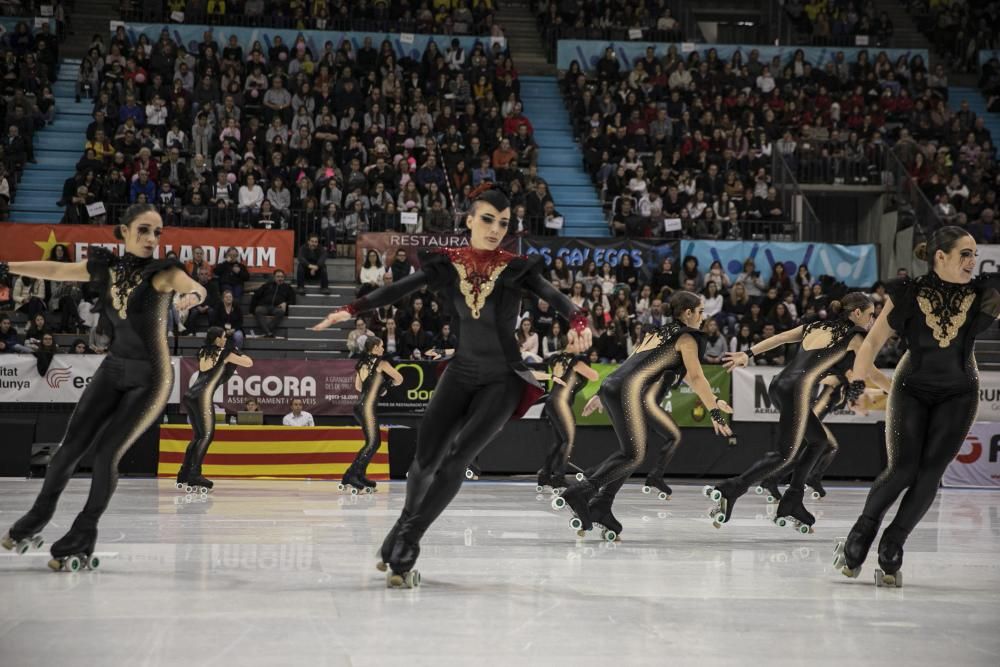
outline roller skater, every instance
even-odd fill
[[[360,394],[359,400],[354,409],[354,415],[362,429],[365,437],[365,445],[358,453],[345,474],[338,488],[342,490],[348,487],[353,495],[362,492],[374,492],[377,485],[365,476],[368,465],[380,447],[380,432],[376,410],[378,399],[386,390],[384,384],[387,377],[396,387],[402,383],[403,378],[389,362],[381,358],[384,353],[384,344],[381,339],[373,336],[365,341],[363,354],[355,368],[355,388]]]
[[[754,356],[780,345],[801,342],[801,350],[771,383],[769,392],[772,402],[781,412],[776,447],[738,476],[705,488],[705,492],[717,505],[711,513],[716,529],[730,520],[735,503],[754,484],[766,479],[774,480],[780,478],[786,467],[797,463],[803,452],[803,442],[820,443],[826,441],[826,432],[811,407],[819,382],[850,354],[859,348],[871,323],[874,309],[871,300],[863,294],[856,292],[845,295],[842,301],[841,316],[835,320],[819,321],[798,327],[755,344],[746,352],[726,353],[725,362],[727,370],[746,365]],[[779,500],[774,519],[780,526],[790,519],[806,532],[816,521],[802,503],[805,479],[821,449],[817,447],[810,450],[812,457],[794,468],[791,484]]]
[[[576,424],[572,409],[577,394],[590,381],[599,380],[599,374],[590,367],[582,355],[590,347],[591,335],[586,323],[586,316],[581,316],[574,321],[570,330],[566,351],[550,357],[549,364],[553,386],[543,409],[543,417],[547,419],[553,430],[555,438],[538,476],[537,491],[541,492],[547,487],[557,494],[567,486],[565,474],[572,452],[575,438]]]
[[[253,362],[251,358],[240,353],[236,348],[234,339],[227,336],[225,330],[220,327],[211,327],[206,334],[205,343],[198,353],[199,373],[194,383],[185,394],[182,401],[192,426],[192,439],[188,446],[176,479],[176,488],[189,494],[194,493],[207,494],[214,486],[213,482],[202,475],[203,462],[215,434],[215,420],[213,397],[216,389],[233,375],[237,367],[252,368]]]
[[[663,401],[672,388],[666,377],[661,377],[657,382],[652,391],[648,393],[644,399],[644,407],[649,418],[651,428],[664,442],[660,450],[657,462],[648,475],[642,489],[643,493],[651,493],[656,489],[659,500],[669,500],[672,495],[672,489],[664,480],[665,472],[681,443],[682,433],[670,414],[662,408]]]
[[[0,542],[5,548],[22,548],[26,539],[30,546],[41,546],[40,533],[53,516],[58,500],[81,458],[92,447],[96,448],[91,486],[87,502],[67,533],[52,545],[51,554],[61,569],[85,563],[96,567],[98,561],[91,559],[96,542],[98,521],[108,505],[116,485],[118,461],[139,436],[156,423],[166,405],[173,379],[167,341],[167,312],[176,292],[182,294],[178,307],[184,310],[204,301],[206,289],[187,275],[176,259],[153,259],[162,229],[162,219],[152,206],[140,204],[128,208],[114,234],[125,244],[125,254],[119,258],[103,247],[92,246],[85,261],[70,263],[44,261],[0,263],[0,275],[10,272],[46,280],[90,282],[99,293],[100,328],[112,337],[110,351],[87,386],[70,419],[63,441],[50,463],[40,492],[32,508],[12,525]]]
[[[959,450],[978,411],[978,374],[974,353],[975,336],[994,324],[998,313],[1000,278],[996,272],[974,277],[977,244],[965,229],[949,225],[936,231],[926,244],[926,258],[931,270],[924,276],[894,280],[888,287],[888,299],[872,331],[856,355],[853,380],[847,389],[848,400],[857,402],[871,373],[873,359],[894,330],[903,340],[908,350],[897,365],[886,407],[886,441],[888,464],[872,485],[861,515],[843,545],[838,545],[836,564],[846,576],[857,576],[886,512],[902,494],[895,516],[883,533],[878,548],[877,585],[900,586],[903,551],[907,538],[933,504],[943,472]]]
[[[498,249],[510,223],[510,203],[499,190],[473,191],[473,203],[465,223],[471,231],[471,247],[423,254],[421,270],[372,292],[342,310],[332,313],[313,329],[321,330],[363,312],[392,303],[426,285],[450,301],[459,320],[462,344],[443,373],[423,417],[414,460],[408,472],[406,500],[401,517],[383,545],[380,562],[388,563],[387,584],[391,586],[419,585],[419,576],[414,569],[422,536],[459,491],[469,465],[511,417],[519,417],[542,393],[540,384],[524,364],[514,337],[507,334],[514,330],[524,288],[549,302],[568,320],[578,312],[573,303],[542,276],[542,257],[523,258]]]
[[[570,524],[572,529],[591,530],[593,522],[590,505],[600,491],[607,500],[608,513],[618,491],[645,456],[649,429],[666,413],[656,400],[662,395],[661,379],[670,387],[685,379],[708,409],[716,434],[728,436],[733,434],[722,415],[732,411],[725,401],[717,400],[704,376],[700,362],[702,339],[699,329],[704,315],[700,297],[689,292],[678,291],[671,297],[670,306],[676,323],[656,330],[648,334],[627,360],[605,379],[597,395],[588,402],[584,415],[600,408],[606,410],[622,449],[609,457],[582,481],[570,486],[564,494],[552,502],[555,509],[568,505],[575,515]]]

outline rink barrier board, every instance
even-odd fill
[[[364,443],[363,431],[355,427],[306,427],[217,425],[213,443],[205,459],[202,472],[210,478],[336,479],[342,478]],[[176,477],[192,434],[191,426],[169,425],[160,427],[159,453],[157,477]],[[367,476],[376,481],[389,480],[388,429],[380,429],[381,444],[368,469]]]

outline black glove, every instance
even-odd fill
[[[714,408],[709,411],[710,418],[716,423],[723,426],[727,426],[727,423],[725,419],[724,414],[720,408]]]
[[[865,390],[865,382],[861,380],[854,380],[847,386],[846,393],[846,398],[849,403],[856,403],[863,394]]]

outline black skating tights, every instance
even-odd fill
[[[494,381],[483,380],[451,363],[441,377],[421,422],[414,461],[408,471],[405,505],[401,518],[405,517],[400,536],[417,542],[458,492],[464,480],[467,467],[496,436],[515,412],[521,397],[524,381],[511,371]]]
[[[185,409],[189,416],[189,420],[192,430],[192,439],[186,449],[184,460],[182,464],[182,472],[193,477],[201,476],[203,462],[208,449],[214,438],[216,423],[211,392],[206,390],[193,397],[185,396],[183,401]]]
[[[886,534],[892,534],[900,547],[928,510],[935,499],[940,481],[948,465],[960,449],[978,410],[978,387],[960,394],[943,395],[901,387],[894,377],[894,384],[887,403],[886,430],[887,466],[873,482],[861,516],[875,522],[876,529],[900,494],[904,494]]]
[[[353,412],[355,419],[360,425],[365,438],[365,443],[348,469],[364,477],[370,462],[380,447],[380,430],[377,415],[375,409],[378,397],[374,395],[355,405]]]
[[[50,462],[42,488],[31,510],[10,528],[11,537],[18,539],[40,531],[53,516],[60,496],[85,453],[92,447],[96,447],[90,491],[86,504],[74,523],[72,530],[96,529],[97,522],[106,509],[116,488],[119,461],[131,445],[159,419],[168,400],[171,386],[170,367],[168,363],[163,369],[144,361],[126,360],[107,356],[85,390],[70,419],[62,443]]]
[[[548,421],[553,430],[555,439],[545,459],[544,469],[555,477],[563,476],[568,462],[570,460],[575,439],[576,425],[574,416],[568,400],[568,392],[559,392],[563,387],[559,386],[552,394],[544,406],[543,415]]]

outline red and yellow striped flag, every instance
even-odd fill
[[[217,425],[213,442],[204,461],[203,474],[209,478],[341,479],[357,453],[364,446],[364,435],[359,427],[306,427]],[[160,428],[158,477],[176,477],[193,433],[189,425],[168,425]],[[380,429],[381,444],[368,469],[367,476],[374,481],[389,480],[388,429]]]

